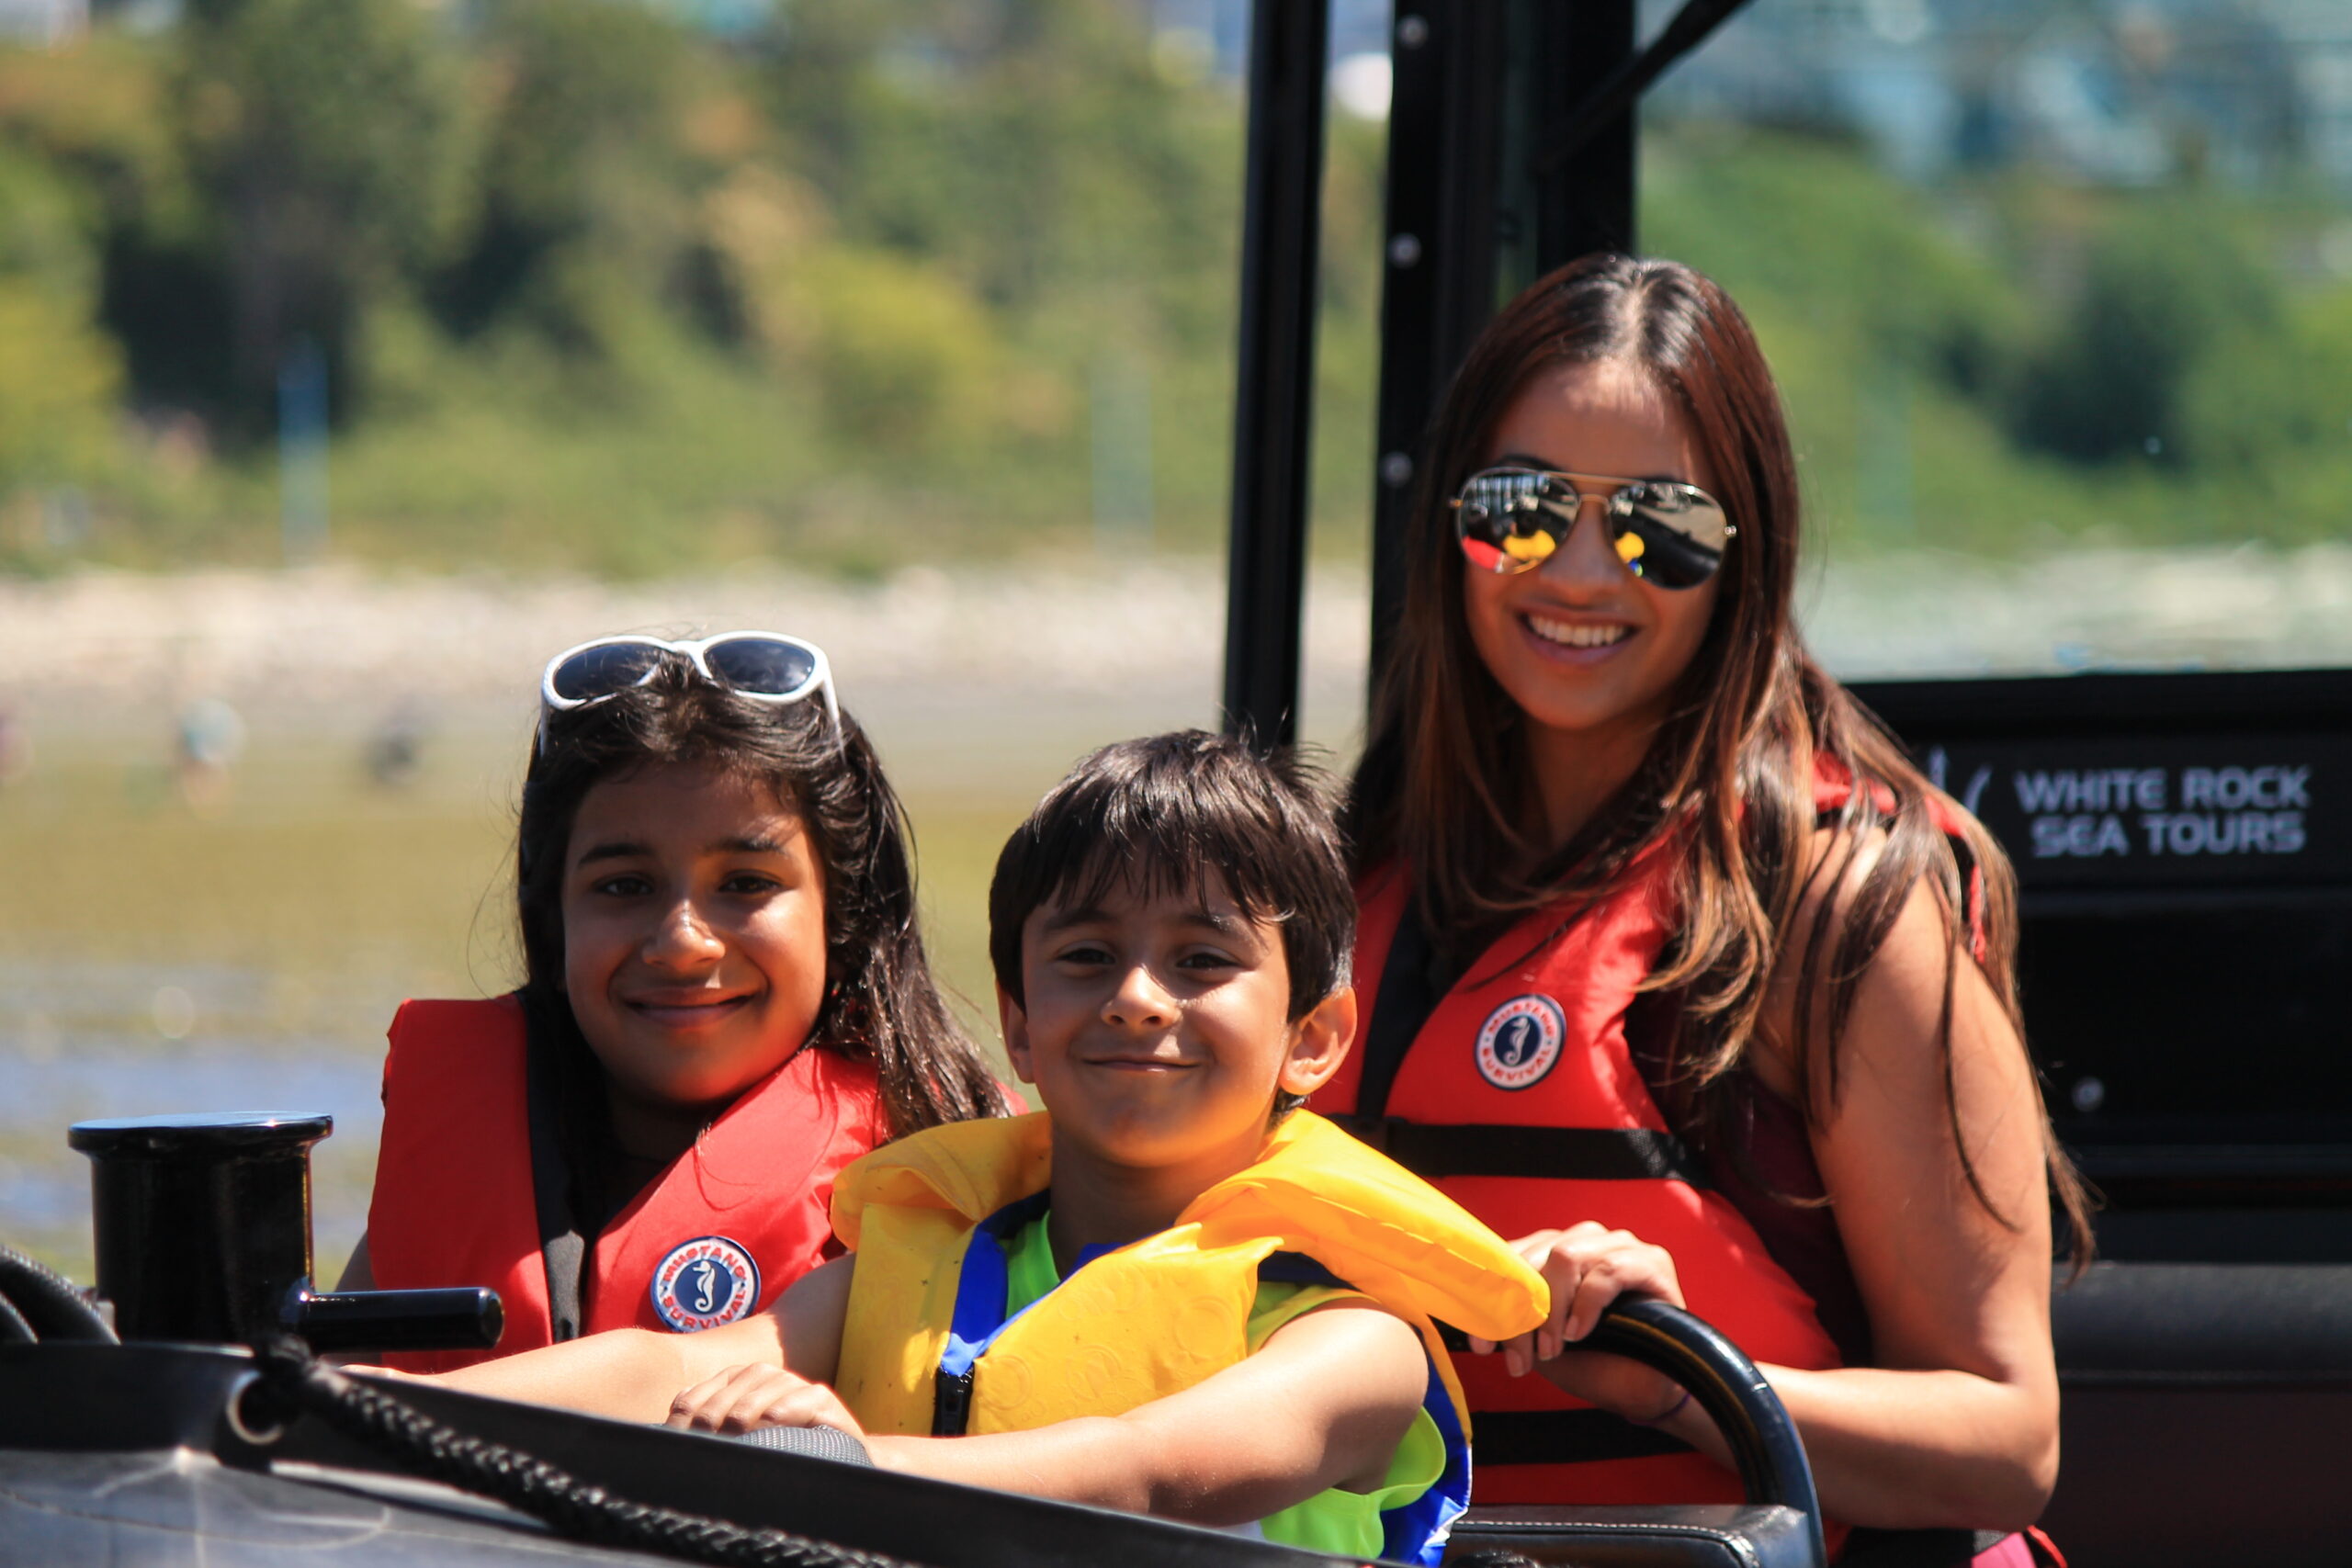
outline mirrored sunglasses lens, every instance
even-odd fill
[[[704,651],[705,662],[717,679],[738,691],[771,696],[786,695],[805,688],[815,673],[816,660],[808,650],[773,638],[738,637],[714,644]]]
[[[564,660],[557,669],[550,682],[558,697],[576,703],[606,696],[643,682],[658,665],[663,655],[660,648],[641,643],[605,644],[581,650]]]
[[[1620,491],[1618,553],[1636,575],[1670,590],[1694,587],[1710,578],[1720,567],[1729,535],[1727,520],[1720,505],[1702,491],[1686,485],[1644,485]]]
[[[1491,469],[1474,476],[1463,487],[1455,512],[1456,532],[1471,563],[1489,571],[1510,572],[1530,570],[1549,557],[1557,547],[1556,523],[1541,506],[1555,482],[1548,476],[1530,470]]]

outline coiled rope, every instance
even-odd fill
[[[53,1270],[12,1248],[0,1245],[0,1343],[74,1342],[119,1343],[111,1326],[86,1294]]]
[[[756,1529],[625,1499],[526,1452],[459,1432],[388,1393],[346,1377],[319,1362],[300,1337],[276,1334],[253,1344],[260,1382],[245,1392],[242,1419],[252,1428],[277,1426],[297,1412],[316,1416],[336,1430],[390,1455],[423,1475],[500,1501],[542,1520],[565,1538],[594,1544],[655,1551],[704,1562],[755,1568],[915,1568],[900,1560],[770,1529]]]

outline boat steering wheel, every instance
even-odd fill
[[[1624,1356],[1659,1371],[1683,1387],[1712,1418],[1728,1444],[1748,1504],[1784,1506],[1804,1515],[1815,1562],[1826,1562],[1818,1499],[1808,1459],[1792,1417],[1754,1363],[1724,1333],[1690,1313],[1654,1297],[1621,1296],[1606,1309],[1581,1347]]]

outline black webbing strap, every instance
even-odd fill
[[[1678,1179],[1700,1188],[1708,1184],[1702,1168],[1678,1137],[1659,1131],[1484,1124],[1438,1124],[1399,1121],[1384,1114],[1402,1060],[1446,991],[1431,975],[1432,947],[1413,898],[1408,897],[1386,956],[1363,1043],[1363,1066],[1354,1112],[1331,1117],[1357,1137],[1424,1179],[1449,1177],[1530,1177],[1579,1179]]]
[[[1388,1097],[1403,1060],[1425,1022],[1442,998],[1445,989],[1435,985],[1430,975],[1431,944],[1419,919],[1416,900],[1408,890],[1398,923],[1389,947],[1363,1043],[1363,1061],[1355,1110],[1359,1118],[1379,1118],[1385,1111]]]
[[[552,1341],[560,1342],[579,1337],[582,1327],[583,1277],[589,1250],[572,1210],[571,1173],[563,1156],[560,1133],[555,1066],[537,1030],[529,1030],[526,1061],[526,1122],[537,1224],[547,1284]]]
[[[1887,1530],[1858,1529],[1851,1532],[1838,1560],[1841,1568],[1965,1568],[2007,1538],[2004,1532],[1953,1529]],[[2031,1535],[2021,1537],[2033,1562],[2039,1564],[2050,1562]]]
[[[1506,1124],[1438,1124],[1356,1116],[1334,1116],[1332,1121],[1424,1179],[1454,1177],[1499,1177],[1591,1180],[1676,1179],[1702,1189],[1710,1185],[1706,1172],[1680,1140],[1669,1133],[1641,1129],[1571,1128]]]
[[[1483,1466],[1500,1464],[1556,1464],[1649,1457],[1691,1450],[1690,1446],[1663,1431],[1640,1426],[1597,1407],[1566,1410],[1472,1411],[1475,1463]],[[1450,1350],[1459,1354],[1470,1348],[1466,1335],[1452,1324],[1437,1323],[1441,1341]]]
[[[1473,1412],[1474,1454],[1477,1466],[1576,1463],[1654,1457],[1692,1451],[1690,1445],[1658,1429],[1638,1426],[1602,1409],[1581,1408],[1569,1410]]]
[[[1981,949],[1985,942],[1984,916],[1976,857],[1963,834],[1947,829],[1942,834],[1954,858],[1960,898],[1955,912],[1967,937],[1968,951],[1981,958]],[[1845,820],[1843,808],[1815,812],[1816,830],[1837,830],[1843,827]]]
[[[1966,936],[1969,952],[1982,962],[1984,949],[1987,941],[1985,931],[1985,911],[1983,906],[1982,885],[1974,854],[1964,837],[1958,834],[1947,834],[1946,840],[1954,855],[1959,887],[1958,915]]]

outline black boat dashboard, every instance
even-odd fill
[[[257,1377],[253,1357],[240,1348],[202,1345],[41,1343],[0,1346],[0,1564],[100,1562],[251,1568],[327,1562],[356,1567],[427,1562],[464,1568],[550,1568],[557,1563],[676,1563],[678,1557],[561,1540],[536,1517],[412,1474],[373,1448],[308,1417],[258,1431],[239,1401]],[[856,1464],[401,1383],[399,1396],[450,1427],[526,1452],[634,1502],[786,1531],[859,1552],[940,1568],[1303,1568],[1347,1561],[1184,1525],[899,1475]],[[1458,1527],[1453,1557],[1690,1568],[1773,1568],[1818,1562],[1809,1517],[1797,1508],[1772,1504],[1686,1508],[1506,1509],[1474,1515]]]

